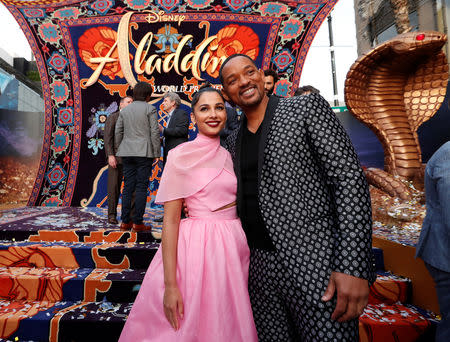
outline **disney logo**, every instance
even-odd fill
[[[186,15],[172,14],[166,14],[163,10],[158,13],[150,11],[146,19],[148,23],[167,22],[177,22],[178,26],[186,19]]]

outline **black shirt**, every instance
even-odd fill
[[[243,227],[246,234],[248,243],[250,248],[255,248],[273,251],[274,247],[265,225],[259,208],[258,199],[258,149],[263,122],[255,133],[250,132],[244,122],[241,150],[241,168],[242,190],[242,212],[240,215]]]

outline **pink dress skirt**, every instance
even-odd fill
[[[183,298],[184,308],[184,318],[178,331],[174,330],[165,317],[163,308],[164,276],[161,247],[157,252],[150,265],[119,340],[121,342],[167,341],[186,342],[247,342],[258,341],[250,304],[247,285],[248,281],[249,250],[241,223],[236,214],[236,206],[223,210],[202,214],[182,220],[179,229],[177,264],[177,282]]]

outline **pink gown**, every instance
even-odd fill
[[[220,146],[219,140],[199,135],[194,141],[185,143],[170,151],[167,163],[164,170],[156,200],[159,203],[179,198],[184,198],[189,211],[189,218],[180,221],[177,256],[177,282],[184,302],[184,316],[179,330],[175,332],[165,317],[163,308],[164,276],[161,248],[156,253],[147,271],[141,287],[120,337],[119,342],[169,341],[184,342],[247,342],[258,341],[250,304],[247,286],[248,282],[249,248],[235,206],[224,210],[215,210],[235,201],[237,184],[230,154]]]

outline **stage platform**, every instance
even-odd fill
[[[415,258],[416,248],[419,238],[423,219],[426,213],[426,209],[425,204],[420,201],[415,200],[408,202],[400,202],[396,199],[383,195],[380,196],[373,187],[371,192],[373,203],[374,220],[373,225],[373,246],[383,249],[384,263],[385,268],[391,272],[404,277],[411,279],[412,286],[411,291],[411,303],[418,306],[432,311],[438,314],[439,308],[434,282],[426,268],[423,261]]]
[[[161,223],[154,220],[162,215],[162,208],[147,208],[144,222],[153,227],[152,232],[124,232],[119,230],[119,226],[108,224],[106,208],[42,207],[24,207],[0,212],[0,339],[14,341],[116,341],[134,301],[147,268],[160,244]],[[394,271],[389,266],[390,254],[379,248],[373,248],[379,278],[371,289],[368,307],[360,319],[361,342],[417,341],[420,337],[426,341],[432,336],[436,318],[431,311],[424,311],[413,305],[415,281],[398,272],[392,273],[386,270]],[[400,245],[375,230],[374,241],[385,239],[390,243]]]

